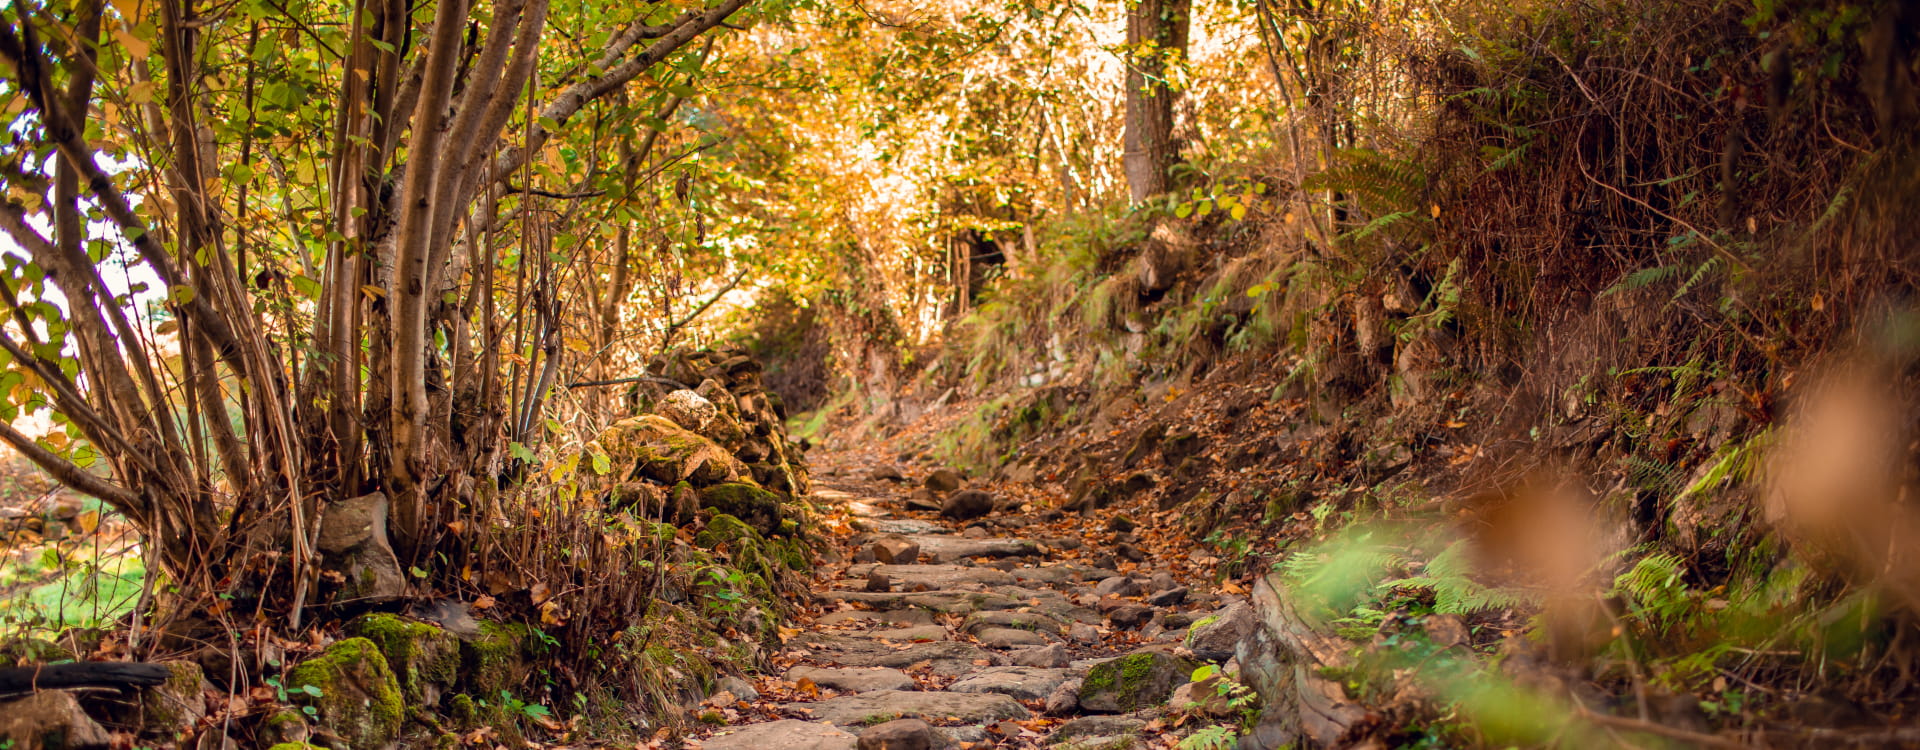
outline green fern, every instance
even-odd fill
[[[1677,625],[1692,608],[1693,594],[1684,582],[1685,567],[1682,559],[1670,553],[1655,553],[1642,558],[1632,568],[1615,578],[1615,593],[1627,602],[1630,613],[1650,630],[1660,632]]]
[[[1473,569],[1467,542],[1454,542],[1425,564],[1423,576],[1401,579],[1385,584],[1389,589],[1400,590],[1425,588],[1433,591],[1435,598],[1434,612],[1438,614],[1471,615],[1484,611],[1537,605],[1539,597],[1531,592],[1513,588],[1484,586],[1471,579]]]
[[[1359,199],[1363,205],[1386,212],[1412,212],[1416,218],[1427,194],[1428,179],[1423,168],[1412,160],[1388,156],[1372,149],[1348,149],[1338,153],[1332,166],[1303,180],[1302,187],[1309,191],[1323,191],[1344,193]]]

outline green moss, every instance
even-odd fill
[[[478,636],[460,644],[461,681],[473,692],[483,697],[496,696],[503,690],[512,690],[520,685],[527,673],[527,646],[531,636],[531,628],[525,624],[480,621]]]
[[[379,747],[393,741],[402,725],[403,701],[399,685],[384,656],[373,642],[365,638],[349,638],[329,646],[322,654],[301,664],[288,673],[285,683],[296,699],[315,707],[321,725],[354,747]],[[313,695],[304,688],[310,687],[318,689],[320,695]]]
[[[151,728],[160,728],[170,731],[185,731],[205,715],[203,691],[206,685],[201,667],[198,663],[187,661],[171,661],[164,664],[170,676],[161,684],[142,690],[140,696],[142,724]]]
[[[454,683],[460,660],[458,642],[448,632],[432,624],[410,620],[388,613],[373,613],[358,618],[347,625],[347,632],[370,640],[377,646],[395,672],[407,701],[418,704],[436,703],[441,691]]]
[[[790,571],[802,572],[811,571],[811,557],[803,542],[796,539],[778,539],[769,541],[767,546],[773,558]]]
[[[271,745],[267,750],[326,750],[326,748],[308,743],[304,742],[286,742]]]
[[[740,542],[758,543],[762,538],[758,532],[735,516],[723,512],[714,514],[706,523],[706,528],[695,536],[696,547],[711,550],[723,544],[731,544],[736,547],[742,546]]]
[[[709,486],[699,491],[700,503],[703,508],[710,508],[721,514],[730,515],[752,527],[763,535],[771,535],[777,532],[787,533],[782,522],[785,517],[782,495],[742,481]]]

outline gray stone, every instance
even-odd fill
[[[886,565],[875,565],[870,573],[879,573],[906,588],[921,587],[934,590],[949,590],[1014,584],[1014,578],[1006,572],[990,568],[955,565]]]
[[[1153,608],[1140,604],[1127,604],[1113,610],[1108,616],[1109,622],[1119,629],[1135,629],[1151,620],[1154,613]]]
[[[891,590],[892,580],[886,575],[878,571],[870,571],[867,576],[864,588],[866,592],[887,592]]]
[[[334,594],[334,602],[363,604],[393,601],[405,595],[406,581],[390,544],[387,527],[388,501],[384,494],[377,492],[329,504],[320,524],[317,546],[322,554],[322,567],[341,573],[342,580]]]
[[[105,730],[84,712],[71,693],[59,691],[44,691],[8,701],[0,701],[0,739],[8,740],[10,748],[54,750],[108,748],[112,739]]]
[[[911,535],[930,534],[942,531],[944,527],[934,522],[914,519],[887,519],[873,521],[871,525],[875,532],[890,534],[907,534]],[[937,510],[937,502],[933,509]]]
[[[952,535],[916,534],[906,538],[919,545],[924,553],[934,558],[935,562],[945,562],[963,558],[985,557],[996,558],[1029,556],[1041,554],[1038,545],[1031,540],[1007,538],[973,539]]]
[[[1039,613],[1001,610],[1000,611],[980,612],[967,615],[962,624],[962,629],[970,633],[975,633],[990,627],[1013,628],[1052,633],[1060,631],[1060,623],[1052,618]]]
[[[952,741],[921,719],[900,719],[872,726],[861,732],[858,741],[858,750],[936,750],[953,745]]]
[[[868,478],[873,481],[905,482],[907,478],[897,466],[887,465],[882,465],[874,468],[869,472]]]
[[[1148,604],[1159,607],[1167,607],[1179,605],[1184,602],[1189,592],[1186,587],[1174,587],[1151,595],[1145,600]]]
[[[1031,713],[1007,695],[981,693],[877,691],[814,702],[782,705],[782,712],[800,713],[841,726],[862,725],[901,718],[926,717],[941,719],[951,718],[963,723],[980,723],[1011,719],[1027,719]]]
[[[1007,655],[1007,661],[1011,664],[1018,666],[1057,668],[1067,667],[1070,662],[1070,656],[1065,646],[1058,644],[1015,650]]]
[[[1141,587],[1130,578],[1123,576],[1113,576],[1102,580],[1096,585],[1093,591],[1094,596],[1099,598],[1112,597],[1128,597],[1141,595]]]
[[[1079,695],[1082,685],[1082,679],[1071,679],[1063,682],[1059,685],[1046,697],[1044,711],[1047,716],[1062,716],[1079,712]]]
[[[971,645],[948,641],[912,644],[904,647],[875,639],[826,634],[807,634],[795,640],[795,645],[812,651],[818,660],[841,666],[906,668],[927,661],[935,675],[956,676],[975,670],[980,664],[993,664],[993,658],[989,653]]]
[[[1079,738],[1096,737],[1112,737],[1136,734],[1148,724],[1144,720],[1127,716],[1085,716],[1070,720],[1060,725],[1049,738],[1054,741]]]
[[[1099,664],[1090,669],[1082,685],[1080,704],[1084,710],[1100,712],[1126,712],[1164,704],[1169,698],[1174,687],[1190,681],[1195,664],[1160,651],[1137,651],[1128,655]]]
[[[1095,626],[1077,621],[1068,627],[1068,637],[1077,642],[1085,644],[1092,644],[1101,642],[1103,638]]]
[[[908,691],[917,689],[916,684],[910,676],[896,669],[886,668],[826,668],[799,666],[786,671],[785,679],[794,683],[806,678],[818,687],[849,693],[860,693],[884,690]]]
[[[899,609],[897,610],[846,610],[829,613],[818,618],[817,623],[827,625],[846,623],[876,622],[900,625],[924,625],[933,623],[932,612],[921,609]]]
[[[989,493],[978,490],[963,490],[949,495],[942,503],[940,512],[943,517],[959,520],[965,520],[983,517],[992,512],[995,506],[995,498]]]
[[[899,609],[915,607],[942,613],[963,614],[986,610],[1012,609],[1021,605],[1020,601],[1002,595],[985,592],[967,591],[882,592],[830,591],[822,596],[829,601],[842,601],[862,603],[876,609]]]
[[[1070,678],[1069,670],[1013,666],[985,669],[971,674],[948,686],[948,691],[964,693],[995,693],[1009,696],[1021,701],[1032,701],[1044,699]]]
[[[990,627],[978,632],[975,637],[984,646],[1003,649],[1027,646],[1044,646],[1052,643],[1049,639],[1033,631],[1021,629]]]
[[[945,627],[937,625],[919,625],[899,628],[875,630],[853,633],[851,635],[887,640],[909,642],[944,641],[949,637]]]
[[[920,555],[920,545],[906,538],[896,536],[876,540],[871,546],[876,561],[885,564],[914,564]]]
[[[1252,634],[1256,622],[1255,615],[1250,605],[1243,601],[1235,601],[1208,618],[1194,623],[1186,639],[1187,645],[1198,658],[1217,662],[1232,658],[1240,641]]]
[[[705,739],[700,746],[705,750],[854,750],[857,740],[856,736],[840,728],[820,723],[791,719],[748,725],[732,732]]]

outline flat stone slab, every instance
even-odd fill
[[[997,610],[966,615],[961,628],[971,634],[990,627],[1022,629],[1050,633],[1059,633],[1063,625],[1058,621],[1041,613],[1020,611]]]
[[[975,672],[948,686],[947,691],[963,693],[988,693],[1005,695],[1021,701],[1044,700],[1057,688],[1075,675],[1072,670],[1026,667],[994,667]]]
[[[704,740],[701,744],[702,750],[855,750],[857,736],[835,726],[808,721],[789,719],[749,725]]]
[[[910,676],[896,669],[886,668],[826,668],[798,666],[787,671],[784,678],[795,683],[804,678],[819,687],[849,693],[861,693],[882,690],[909,691],[917,689],[917,685]]]
[[[952,535],[918,533],[908,536],[909,540],[919,544],[923,553],[930,555],[941,562],[964,558],[981,557],[996,558],[1035,555],[1041,554],[1038,544],[1031,540],[1011,538],[995,538],[975,539]]]
[[[1089,569],[1073,565],[1055,565],[1040,567],[1028,567],[1016,569],[1010,573],[1017,582],[1024,584],[1037,584],[1049,586],[1058,586],[1083,582]]]
[[[854,602],[865,604],[875,609],[891,610],[915,607],[945,613],[966,614],[978,611],[1017,608],[1022,602],[1006,596],[987,592],[946,590],[919,592],[883,592],[829,591],[822,596],[828,600]]]
[[[1016,580],[1012,574],[992,568],[939,564],[923,564],[895,565],[881,564],[870,566],[857,566],[848,570],[849,574],[863,578],[870,573],[876,572],[889,578],[895,585],[910,588],[917,586],[939,590],[963,589],[977,587],[1012,585]]]
[[[1031,713],[1012,698],[1002,694],[904,691],[878,691],[814,702],[784,704],[781,709],[784,713],[804,715],[844,727],[865,725],[901,718],[920,718],[933,722],[956,721],[960,723],[978,724],[1004,720],[1030,718]]]
[[[909,535],[932,534],[945,530],[944,526],[933,522],[915,519],[874,519],[867,524],[875,531],[880,533]]]
[[[829,613],[817,619],[816,623],[824,625],[833,625],[845,623],[879,623],[899,625],[928,625],[934,622],[932,612],[922,609],[898,609],[894,610],[846,610]]]
[[[937,625],[919,625],[906,627],[844,632],[845,635],[901,642],[920,642],[949,640],[948,633],[945,627]]]
[[[950,641],[906,644],[835,634],[807,634],[795,639],[789,646],[810,650],[816,660],[847,667],[880,667],[905,668],[924,662],[930,662],[934,675],[957,676],[993,664],[993,656],[976,646]]]
[[[1053,640],[1033,630],[1001,627],[985,627],[975,633],[975,638],[980,644],[991,648],[1004,649],[1033,646],[1043,646],[1051,644]]]

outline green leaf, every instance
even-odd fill
[[[607,475],[611,470],[611,465],[610,458],[603,452],[596,450],[591,452],[592,459],[591,466],[596,475]]]
[[[518,441],[510,443],[509,450],[511,456],[524,462],[529,464],[536,463],[536,458],[532,451]]]

